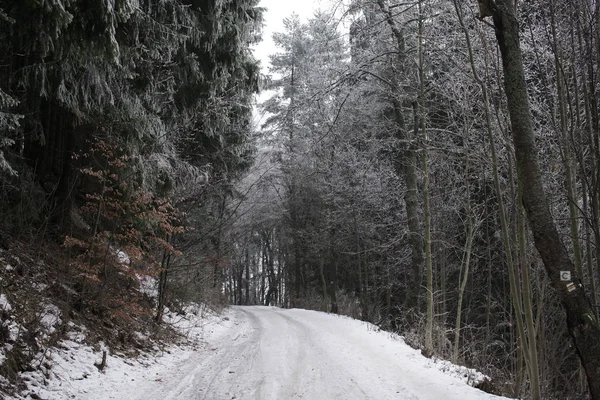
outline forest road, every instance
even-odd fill
[[[384,400],[388,399],[421,400],[441,400],[496,399],[500,398],[472,388],[459,379],[443,373],[417,352],[398,340],[383,332],[376,332],[374,328],[349,318],[298,309],[287,310],[270,307],[233,307],[232,320],[234,327],[192,357],[164,374],[169,377],[161,388],[136,398],[143,400],[223,400],[228,399],[277,400],[296,399],[319,400],[339,399],[348,400]]]

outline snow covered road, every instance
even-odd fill
[[[141,387],[128,398],[143,400],[168,400],[172,399],[191,400],[251,399],[270,400],[302,399],[315,400],[340,399],[348,400],[425,399],[437,400],[500,399],[468,386],[461,378],[442,373],[433,362],[422,357],[419,353],[385,332],[377,332],[364,323],[347,318],[306,310],[286,310],[268,307],[234,307],[229,317],[232,327],[211,338],[206,348],[170,366],[150,386]]]

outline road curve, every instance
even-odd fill
[[[234,328],[168,373],[169,379],[159,390],[141,395],[140,400],[223,400],[227,399],[270,400],[304,399],[311,400],[341,399],[346,400],[383,400],[392,399],[415,400],[440,400],[501,399],[468,386],[459,379],[443,373],[417,352],[384,332],[376,332],[373,328],[352,319],[307,310],[288,310],[258,306],[254,307],[234,307],[231,316]]]

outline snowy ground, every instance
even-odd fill
[[[464,369],[448,368],[448,364],[424,358],[400,339],[388,333],[376,331],[372,326],[352,319],[306,310],[285,310],[267,307],[233,307],[221,316],[212,315],[199,319],[186,321],[188,333],[195,339],[196,345],[170,348],[158,357],[145,357],[135,360],[110,355],[105,373],[100,373],[93,364],[101,360],[101,353],[79,343],[77,338],[63,343],[63,349],[49,354],[51,369],[44,375],[32,373],[29,379],[30,390],[43,400],[74,399],[96,400],[119,399],[160,400],[291,399],[326,400],[331,399],[357,400],[416,399],[447,400],[502,399],[470,387],[466,382],[475,376]]]

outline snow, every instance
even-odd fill
[[[4,328],[8,327],[8,339],[15,337],[17,333],[17,327],[10,319],[10,317],[5,315],[0,321],[0,328]],[[12,309],[12,307],[9,301],[4,293],[0,294],[0,308],[1,314],[9,314]],[[6,359],[6,352],[12,350],[12,345],[6,344],[0,348],[0,364],[4,363]],[[1,375],[0,378],[4,378]]]
[[[227,399],[361,399],[414,399],[418,400],[433,399],[455,400],[503,399],[472,388],[465,382],[476,377],[474,372],[445,362],[427,359],[405,344],[400,337],[377,330],[374,326],[348,318],[318,312],[295,309],[285,310],[272,307],[232,307],[219,316],[208,312],[202,307],[197,307],[183,317],[167,312],[167,323],[172,324],[191,339],[185,344],[168,346],[157,352],[132,359],[116,354],[108,354],[105,372],[101,372],[93,365],[101,361],[103,349],[90,347],[83,342],[85,331],[71,325],[72,334],[57,349],[50,351],[40,363],[42,372],[24,373],[28,387],[21,398],[29,399],[32,392],[46,400],[79,399],[99,400],[118,399],[160,400]]]
[[[131,261],[130,260],[129,256],[123,251],[121,250],[117,250],[116,253],[117,258],[121,264],[125,265],[125,266],[129,265]]]
[[[48,349],[35,364],[40,366],[40,371],[24,372],[22,376],[28,388],[18,399],[31,399],[34,393],[36,397],[48,400],[79,399],[100,400],[109,399],[138,398],[139,393],[149,387],[162,385],[164,373],[181,363],[192,362],[191,357],[197,357],[207,345],[206,338],[216,340],[231,324],[226,315],[220,316],[200,306],[194,306],[187,310],[186,317],[165,310],[165,323],[171,324],[189,339],[185,344],[169,346],[163,349],[156,347],[154,353],[146,353],[137,358],[131,358],[117,354],[107,354],[107,365],[103,373],[95,365],[101,363],[104,345],[93,347],[85,344],[85,328],[69,323],[68,339],[60,342],[57,348]],[[50,306],[45,310],[53,310]]]
[[[44,334],[51,335],[56,331],[56,326],[62,323],[61,316],[61,312],[59,308],[52,304],[45,304],[39,317],[40,323],[44,329],[43,330]]]
[[[0,295],[0,309],[4,310],[5,311],[11,311],[12,309],[12,307],[9,302],[5,294],[3,293],[1,294]]]
[[[156,300],[158,296],[158,285],[157,280],[153,277],[146,275],[136,274],[138,281],[140,285],[140,292],[147,295],[148,297]]]

